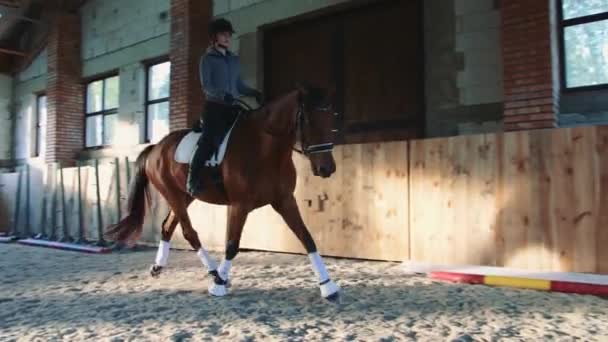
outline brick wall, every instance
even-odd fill
[[[512,130],[550,128],[557,126],[557,114],[559,110],[559,87],[558,58],[552,58],[555,54],[556,45],[551,42],[555,40],[552,24],[554,15],[553,1],[547,0],[511,0],[502,2],[502,12],[503,16],[502,27],[505,102],[504,107],[504,121],[506,130]]]
[[[68,161],[74,158],[75,153],[83,148],[84,114],[84,90],[80,80],[81,66],[81,34],[80,17],[76,14],[57,13],[53,18],[48,44],[47,104],[47,141],[46,162]]]
[[[201,89],[198,70],[200,57],[208,45],[208,25],[212,17],[212,1],[188,0],[171,0],[171,35],[170,40],[171,80],[170,91],[171,95],[170,110],[170,129],[175,130],[189,127],[199,116],[203,109],[204,97]]]

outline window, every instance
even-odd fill
[[[95,147],[114,144],[118,118],[119,92],[119,76],[113,76],[107,78],[91,82],[87,85],[86,96],[86,100],[85,147]]]
[[[170,62],[162,62],[148,67],[147,74],[146,103],[146,140],[152,143],[157,142],[169,133],[169,107],[170,85]]]
[[[561,14],[562,54],[563,80],[565,88],[572,88],[608,86],[608,0],[561,0]]]
[[[46,132],[47,110],[47,95],[40,95],[37,97],[36,108],[36,133],[35,156],[37,157],[43,155],[46,147]]]

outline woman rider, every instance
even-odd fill
[[[236,119],[241,108],[234,101],[242,95],[254,97],[260,105],[262,101],[262,93],[245,85],[240,74],[240,62],[239,57],[230,51],[231,38],[234,31],[231,23],[225,19],[216,19],[210,25],[210,45],[206,52],[201,59],[199,70],[201,82],[206,98],[205,110],[201,118],[204,123],[202,127],[202,134],[191,160],[187,183],[188,192],[193,196],[199,195],[203,190],[201,171],[205,163],[217,149],[225,135]]]

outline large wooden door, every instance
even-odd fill
[[[270,97],[279,96],[292,89],[297,82],[307,81],[320,86],[329,86],[332,79],[331,53],[332,45],[332,32],[336,25],[328,18],[323,18],[311,22],[299,23],[274,30],[265,35],[264,39],[267,44],[265,59],[265,75],[266,91]]]
[[[417,0],[379,0],[360,6],[330,10],[316,16],[293,20],[286,24],[279,24],[265,29],[264,37],[265,59],[264,68],[266,92],[272,97],[281,95],[299,81],[307,81],[323,86],[337,86],[337,108],[341,115],[339,143],[356,143],[406,139],[421,136],[424,123],[422,40],[422,19],[421,2]]]

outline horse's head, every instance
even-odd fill
[[[336,114],[333,107],[333,91],[326,91],[320,88],[309,86],[298,86],[299,98],[299,103],[297,117],[297,123],[299,139],[301,143],[301,152],[309,158],[314,175],[326,178],[330,177],[336,170],[336,165],[332,154],[336,129],[334,125]]]

